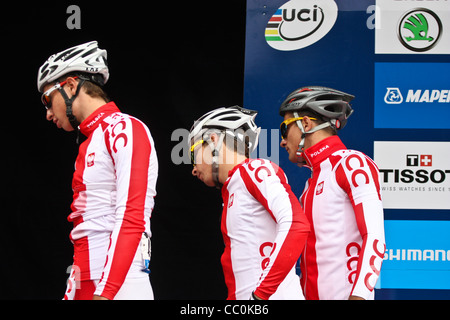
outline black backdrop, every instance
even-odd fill
[[[81,10],[81,30],[69,30],[66,26],[68,2],[60,1],[9,4],[2,12],[1,27],[2,55],[1,78],[3,91],[1,136],[2,164],[0,242],[0,299],[61,299],[64,293],[68,267],[72,264],[72,245],[68,237],[72,226],[66,219],[69,213],[72,198],[71,179],[78,148],[75,134],[64,132],[45,120],[45,112],[36,88],[37,70],[49,55],[74,45],[97,39],[101,48],[107,49],[111,77],[105,89],[122,111],[138,117],[148,125],[154,138],[160,166],[156,202],[151,222],[153,235],[152,244],[151,279],[156,299],[225,299],[226,293],[220,262],[223,244],[220,232],[221,197],[219,191],[205,186],[191,175],[192,166],[188,164],[174,165],[171,159],[171,150],[179,142],[171,140],[171,133],[178,128],[189,129],[194,120],[211,108],[225,105],[242,104],[243,96],[244,46],[245,36],[245,0],[235,0],[222,2],[193,1],[175,2],[158,1],[138,2],[102,2],[78,3]]]

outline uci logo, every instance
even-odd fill
[[[269,20],[265,30],[265,38],[267,42],[272,48],[283,51],[290,51],[300,49],[308,46],[316,42],[326,35],[332,28],[337,18],[338,10],[336,3],[332,0],[318,0],[307,2],[300,0],[291,0],[281,6]]]

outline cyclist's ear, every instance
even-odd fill
[[[213,142],[216,147],[218,142],[219,137],[216,133],[212,132],[214,133],[211,133],[210,138],[212,142]]]
[[[66,82],[67,80],[67,84],[66,85],[69,89],[72,95],[72,96],[76,94],[77,89],[78,85],[78,81],[73,77],[67,77]]]
[[[315,127],[316,123],[312,122],[314,121],[309,118],[311,117],[305,116],[304,116],[302,120],[302,124],[305,131],[306,132],[310,131],[311,129]]]

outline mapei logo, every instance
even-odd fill
[[[426,8],[416,8],[409,11],[401,18],[398,28],[398,37],[402,45],[411,51],[420,52],[424,52],[430,50],[437,44],[441,37],[442,33],[442,22],[435,12]]]
[[[403,102],[408,103],[450,103],[450,90],[446,89],[441,90],[439,89],[416,89],[408,89],[406,96],[406,100],[404,100],[401,90],[397,87],[387,87],[385,96],[383,101],[387,104],[402,104]]]
[[[333,0],[316,0],[312,1],[296,0],[291,0],[281,6],[270,19],[265,30],[265,38],[267,42],[272,48],[283,51],[288,51],[297,50],[313,44],[325,36],[333,27],[338,15],[338,8],[336,4]]]
[[[387,90],[386,94],[384,98],[385,103],[390,104],[401,104],[403,101],[403,97],[401,93],[399,88],[387,88]]]

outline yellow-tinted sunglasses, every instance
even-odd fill
[[[195,163],[195,155],[194,151],[195,147],[199,145],[204,143],[204,140],[200,140],[198,141],[192,145],[190,150],[191,152],[191,162],[193,165],[193,166],[197,165]]]
[[[286,133],[287,135],[288,126],[292,123],[298,120],[301,120],[305,117],[297,117],[295,118],[290,118],[284,121],[280,124],[280,131],[282,139],[286,139],[287,138]],[[317,120],[316,118],[310,117],[308,118],[312,120]]]

